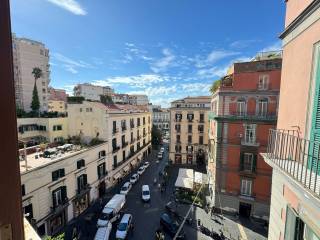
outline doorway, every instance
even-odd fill
[[[239,215],[242,217],[249,218],[251,215],[251,211],[252,205],[247,203],[241,202],[239,204]]]
[[[102,181],[99,185],[98,189],[99,191],[99,198],[103,197],[106,191],[106,186],[105,181]]]

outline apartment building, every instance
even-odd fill
[[[149,104],[149,100],[147,95],[140,95],[136,94],[133,94],[129,95],[129,104],[134,105],[147,105]]]
[[[68,96],[65,90],[61,89],[55,89],[51,87],[50,86],[49,90],[48,111],[51,112],[65,113],[66,111],[67,98]]]
[[[100,96],[103,95],[111,96],[114,92],[114,91],[111,87],[107,86],[101,86],[93,85],[88,83],[84,83],[82,84],[77,84],[74,88],[74,96],[81,96],[88,100],[100,101]]]
[[[210,110],[210,104],[211,98],[206,96],[201,96],[197,97],[188,97],[171,102],[170,113],[170,148],[169,159],[175,164],[197,164],[201,165],[205,163],[207,157],[206,155],[208,140],[208,113]]]
[[[42,151],[40,150],[35,153],[29,155],[20,162],[22,205],[23,211],[26,217],[32,225],[37,231],[40,236],[53,235],[60,231],[66,224],[69,221],[78,216],[91,204],[105,193],[106,189],[105,181],[108,177],[108,173],[106,169],[107,161],[108,144],[106,142],[93,146],[84,146],[68,144],[60,147],[47,149]]]
[[[230,68],[227,75],[220,80],[220,85],[213,94],[211,102],[209,140],[208,172],[212,205],[217,209],[235,213],[245,217],[254,217],[268,220],[270,202],[272,169],[263,160],[259,153],[266,151],[269,129],[275,128],[276,123],[281,74],[281,53],[265,53],[269,58],[263,58],[261,53],[258,58],[263,60],[255,60],[248,62],[234,63]]]
[[[127,94],[113,94],[111,95],[112,101],[113,103],[118,104],[129,104],[129,95]]]
[[[102,140],[107,141],[108,145],[107,159],[109,159],[106,166],[107,171],[109,172],[110,180],[106,182],[108,187],[114,184],[120,179],[127,174],[145,157],[151,152],[151,129],[152,123],[151,118],[151,114],[146,107],[139,106],[115,104],[105,105],[99,102],[93,102],[83,101],[82,103],[74,104],[68,104],[68,116],[69,122],[75,123],[69,125],[69,134],[73,136],[80,136],[84,141],[88,142],[94,138],[98,138]]]
[[[35,79],[32,73],[33,70],[36,66],[42,70],[42,77],[36,82],[40,104],[40,111],[48,111],[48,86],[50,81],[49,56],[49,51],[43,43],[39,42],[29,39],[23,38],[19,38],[13,35],[12,40],[13,52],[14,74],[15,89],[16,103],[17,107],[24,110],[28,112],[31,110],[31,105]]]
[[[20,145],[32,146],[42,143],[62,142],[68,138],[68,119],[65,117],[60,117],[56,118],[17,118],[17,126],[18,138]]]
[[[153,108],[152,117],[153,125],[155,125],[158,129],[167,131],[168,129],[169,131],[170,121],[170,113],[168,109],[166,109],[159,107],[161,108]]]
[[[283,239],[288,240],[320,240],[320,169],[319,150],[320,146],[319,137],[319,116],[320,64],[320,0],[287,0],[285,29],[280,36],[283,44],[283,59],[277,129],[270,130],[268,147],[262,155],[266,163],[273,168],[272,181],[270,218],[268,239],[273,240]]]

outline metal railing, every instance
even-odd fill
[[[218,115],[215,117],[220,118],[218,117],[227,118],[231,120],[257,120],[272,121],[276,121],[277,119],[277,114],[274,112],[264,112],[260,113],[252,112],[243,112],[233,111],[235,112],[230,112],[230,114],[226,115]]]
[[[320,142],[308,140],[300,137],[298,132],[295,130],[277,130],[271,129],[269,133],[267,152],[266,154],[267,158],[273,162],[295,180],[311,191],[318,197],[320,197]]]

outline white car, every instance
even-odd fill
[[[130,182],[126,182],[122,187],[120,191],[120,195],[121,194],[127,195],[130,190],[132,187],[131,183]]]
[[[158,157],[159,160],[161,160],[163,156],[162,152],[159,152],[157,157]]]
[[[145,167],[143,168],[147,168],[150,164],[149,162],[145,162],[143,166]]]
[[[130,179],[130,183],[133,184],[137,182],[139,178],[139,174],[133,174]]]
[[[99,227],[97,230],[94,240],[108,240],[112,229],[112,225],[109,221],[106,227]]]
[[[132,215],[130,214],[124,214],[118,226],[116,233],[116,239],[126,239],[126,238],[131,227],[132,221]]]
[[[150,190],[148,185],[143,185],[142,188],[142,199],[145,203],[146,202],[150,201],[151,196],[150,194]]]
[[[144,165],[143,167],[142,165],[138,170],[138,174],[141,175],[144,173],[145,169]]]
[[[163,154],[164,150],[164,147],[161,147],[160,149],[160,153],[161,151]]]

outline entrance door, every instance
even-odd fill
[[[239,215],[243,217],[249,218],[251,214],[251,204],[240,202],[239,205]]]
[[[100,183],[99,186],[99,196],[100,198],[105,194],[106,190],[106,185],[104,181]]]

